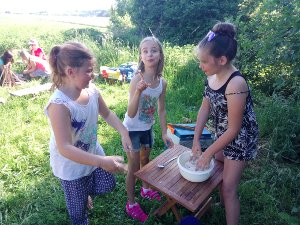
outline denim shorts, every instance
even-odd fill
[[[133,151],[137,152],[140,151],[142,145],[143,145],[147,148],[152,148],[152,147],[154,143],[154,136],[152,128],[150,130],[142,131],[129,131],[129,135],[133,146]]]

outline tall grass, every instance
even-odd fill
[[[0,87],[0,96],[6,99],[7,103],[0,105],[0,225],[32,224],[36,225],[69,224],[63,193],[58,180],[53,176],[49,163],[49,126],[43,110],[51,93],[45,92],[38,95],[21,97],[11,97],[8,91],[40,84],[38,79],[21,86],[15,87],[10,90],[6,87]],[[271,99],[267,99],[260,95],[258,99],[255,95],[256,109],[261,131],[260,147],[257,160],[253,161],[245,171],[239,189],[241,204],[241,225],[257,224],[274,225],[295,225],[300,223],[300,170],[298,165],[277,159],[272,148],[274,142],[284,135],[274,131],[270,131],[282,126],[286,113],[292,122],[292,116],[298,116],[299,111],[290,110],[288,105],[284,106]],[[9,47],[19,48],[25,46],[34,28],[34,34],[45,47],[46,51],[50,50],[50,46],[69,40],[76,39],[83,42],[91,48],[95,54],[99,65],[117,66],[118,64],[138,59],[136,46],[132,48],[117,42],[112,42],[110,38],[106,39],[97,39],[101,33],[94,28],[72,27],[64,25],[60,25],[53,26],[46,24],[38,24],[43,30],[27,23],[21,35],[19,25],[11,24],[5,28],[6,32],[0,32],[0,49],[8,48],[2,43],[10,43]],[[183,123],[188,119],[194,123],[202,98],[204,76],[200,71],[192,55],[194,46],[172,47],[165,43],[164,47],[166,55],[164,77],[168,81],[167,100],[167,121],[174,123]],[[90,224],[105,224],[109,225],[122,224],[139,224],[128,217],[124,211],[126,201],[125,180],[125,174],[117,175],[117,187],[112,193],[97,197],[94,201],[94,209],[89,213]],[[116,83],[110,86],[98,77],[95,82],[109,107],[122,119],[126,111],[129,85]],[[118,154],[126,157],[121,147],[119,135],[100,118],[98,133],[99,140],[108,155]],[[214,206],[211,211],[205,214],[201,220],[203,224],[212,225],[225,225],[225,216],[224,209]],[[175,217],[170,210],[165,216],[158,218],[151,216],[145,224],[168,225],[177,224]],[[164,147],[160,137],[161,133],[157,122],[154,127],[155,133],[155,145],[151,154],[152,158],[161,153]],[[143,200],[139,197],[139,189],[136,188],[136,195],[145,211],[152,213],[160,204]],[[184,215],[191,214],[179,205],[180,212]],[[218,200],[217,190],[213,195],[214,201]],[[19,36],[13,40],[6,40],[13,36]],[[140,180],[136,185],[140,187]],[[91,37],[91,32],[96,35]],[[284,132],[289,132],[287,127]]]

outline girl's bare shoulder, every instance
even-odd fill
[[[242,88],[247,87],[247,84],[245,79],[241,76],[236,76],[232,78],[228,84],[228,88]]]
[[[246,81],[243,77],[239,76],[234,76],[236,77],[232,78],[228,84],[228,85],[225,92],[227,94],[225,95],[230,95],[240,93],[248,93],[248,89],[249,89]]]

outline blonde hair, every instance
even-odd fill
[[[74,68],[78,68],[82,67],[85,62],[91,60],[94,65],[95,61],[95,58],[91,51],[83,44],[78,42],[66,42],[65,44],[59,45],[53,47],[50,52],[49,63],[52,71],[51,76],[53,84],[53,88],[57,88],[61,86],[64,81],[65,76],[66,78],[65,70],[67,66]]]
[[[29,60],[30,59],[30,55],[27,51],[23,49],[23,51],[22,49],[19,53],[20,57],[24,60]]]
[[[157,69],[156,74],[157,78],[160,78],[162,76],[164,64],[164,57],[163,48],[161,43],[157,38],[153,36],[148,36],[150,37],[146,37],[140,42],[139,49],[139,60],[138,67],[137,71],[145,72],[145,67],[143,61],[141,59],[141,48],[144,42],[145,43],[147,41],[151,41],[155,43],[159,46],[160,55],[160,59],[158,65],[157,64]]]

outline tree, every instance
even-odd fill
[[[225,1],[215,0],[206,1],[202,0],[193,0],[195,1],[187,0],[117,0],[117,12],[119,16],[124,16],[125,12],[131,17],[131,21],[135,26],[137,34],[141,36],[148,36],[153,34],[163,40],[169,41],[174,44],[184,45],[185,44],[197,43],[208,31],[217,20],[224,21],[226,17],[235,17],[237,12],[238,2],[237,0],[229,0]]]
[[[244,73],[251,77],[257,87],[265,93],[270,95],[275,92],[285,96],[293,96],[299,99],[300,63],[300,44],[299,40],[300,36],[300,21],[299,17],[300,9],[300,2],[297,0],[266,0],[262,1],[254,0],[244,0],[241,6],[239,14],[241,15],[237,21],[239,29],[239,42],[241,46],[241,55],[239,63]]]

